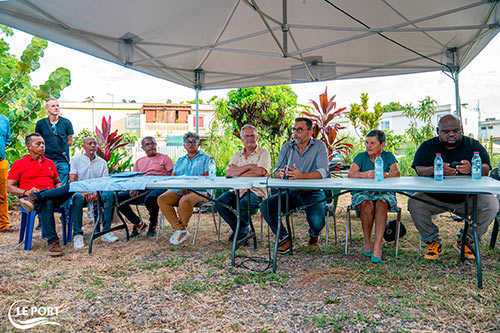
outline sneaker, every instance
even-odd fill
[[[131,238],[138,236],[141,232],[147,228],[149,226],[146,223],[142,222],[138,223],[140,224],[134,226],[133,229],[132,233],[130,235]]]
[[[289,238],[285,238],[285,239],[281,241],[278,247],[277,252],[280,254],[285,254],[290,252],[290,246],[291,248],[290,240]]]
[[[443,253],[443,250],[442,245],[434,241],[432,241],[428,243],[428,249],[425,255],[424,256],[425,259],[431,260],[435,260],[439,258],[439,255]]]
[[[48,245],[48,249],[49,255],[54,257],[63,255],[63,252],[61,248],[58,240],[54,241]]]
[[[21,206],[26,212],[30,212],[34,210],[35,208],[35,204],[37,201],[37,196],[33,194],[30,195],[19,199],[19,202]]]
[[[464,250],[465,258],[468,259],[474,260],[476,259],[472,251],[470,250],[468,246],[465,246],[465,252]],[[454,245],[454,248],[460,253],[461,253],[462,245],[461,247],[461,242],[457,241],[456,241]],[[467,240],[467,243],[472,247],[470,248],[474,248],[474,243]]]
[[[73,239],[74,250],[75,249],[79,249],[83,247],[84,247],[84,242],[83,235],[75,235]]]
[[[186,240],[190,235],[188,231],[189,230],[184,229],[182,230],[176,230],[172,235],[169,240],[170,243],[174,245],[176,245],[180,244]]]
[[[307,250],[308,252],[312,252],[316,250],[318,247],[318,237],[310,236],[309,235],[309,240],[307,244]]]
[[[109,232],[100,237],[102,241],[111,243],[115,242],[119,240],[119,238],[112,233],[114,232]]]

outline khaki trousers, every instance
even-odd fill
[[[6,159],[0,161],[0,231],[7,229],[10,225],[10,220],[8,216],[8,209],[7,186],[8,164]]]
[[[186,228],[193,213],[193,207],[200,202],[208,202],[208,199],[191,192],[185,195],[179,195],[171,191],[167,191],[158,197],[157,202],[162,212],[174,230],[182,230]],[[178,206],[178,215],[173,207]]]

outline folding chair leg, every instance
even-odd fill
[[[400,232],[401,216],[401,210],[399,210],[397,214],[397,218],[396,235],[396,245],[395,258],[396,260],[398,255],[399,241]]]
[[[334,232],[335,244],[339,243],[338,242],[337,237],[337,228],[336,221],[335,210],[332,215],[334,224]]]
[[[197,224],[196,223],[195,233],[194,233],[192,245],[194,246],[196,242],[196,239],[199,225],[201,214],[201,208],[198,213]]]
[[[263,227],[263,217],[261,213],[260,215],[260,224],[261,238],[260,236],[261,240],[261,244],[263,244],[263,230],[264,232]]]
[[[218,242],[220,242],[220,238],[221,224],[221,217],[219,214],[219,220],[218,227],[217,238]]]
[[[328,252],[328,244],[329,238],[328,240],[329,234],[329,211],[327,211],[326,227],[325,232],[325,239],[326,237],[325,244],[325,252]]]
[[[218,234],[218,240],[219,238],[219,234],[220,234],[215,217],[215,213],[213,205],[212,206],[212,213],[213,221],[216,232],[217,236]],[[200,212],[201,214],[201,211]]]
[[[346,227],[345,250],[345,254],[347,257],[348,253],[348,247],[350,236],[350,210],[351,209],[347,208],[346,217]]]

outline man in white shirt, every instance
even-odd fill
[[[83,142],[84,155],[75,157],[71,161],[69,180],[71,182],[96,178],[104,177],[108,176],[108,168],[105,160],[96,155],[97,145],[96,139],[92,137],[86,137]],[[73,204],[71,214],[73,225],[73,231],[74,235],[73,240],[74,248],[77,249],[84,247],[83,239],[82,222],[82,210],[84,203],[89,202],[95,203],[97,199],[97,193],[82,192],[78,192],[73,195],[72,200]],[[104,191],[101,195],[104,207],[103,231],[109,230],[112,223],[114,208],[114,195],[112,191]],[[108,242],[116,242],[118,239],[111,231],[101,237],[101,240]]]

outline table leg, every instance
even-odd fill
[[[241,220],[240,222],[240,204],[239,200],[240,196],[240,191],[236,189],[236,210],[237,224],[236,229],[234,233],[232,248],[232,252],[231,264],[234,268],[235,264],[235,255],[237,240],[237,236],[239,233]]]
[[[479,242],[477,232],[477,195],[473,195],[472,200],[473,198],[473,209],[472,224],[474,241],[475,251],[475,256],[476,260],[477,270],[478,288],[482,288],[482,271],[480,253],[479,246]]]
[[[276,273],[277,259],[277,252],[279,241],[279,237],[282,225],[282,214],[281,210],[282,202],[281,198],[282,192],[281,194],[281,189],[278,189],[278,222],[277,231],[275,237],[275,242],[273,254],[273,265],[272,263],[273,269],[273,273]]]

